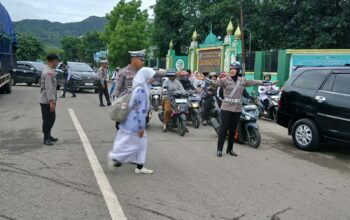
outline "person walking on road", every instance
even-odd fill
[[[40,96],[39,101],[41,107],[42,117],[43,122],[42,125],[42,130],[44,135],[44,139],[43,144],[50,146],[53,145],[53,142],[57,142],[59,139],[52,137],[51,132],[53,126],[55,122],[56,116],[56,112],[57,90],[57,84],[56,75],[54,70],[58,64],[59,59],[56,54],[49,54],[47,57],[48,64],[44,69],[41,76],[41,86],[40,90],[41,92]]]
[[[65,95],[67,91],[67,88],[72,95],[72,97],[76,97],[75,89],[74,88],[73,81],[71,77],[72,75],[72,71],[70,67],[66,61],[64,61],[62,65],[62,69],[64,73],[63,73],[65,81],[64,84],[64,90],[62,95],[61,98],[65,98]]]
[[[105,107],[104,103],[103,102],[103,94],[105,97],[107,102],[107,106],[110,106],[111,104],[109,95],[108,90],[107,80],[108,74],[108,62],[105,60],[101,62],[102,64],[100,68],[98,69],[99,85],[99,95],[100,105],[101,107]]]
[[[138,70],[142,68],[144,65],[144,60],[145,54],[144,50],[140,51],[129,51],[129,52],[131,56],[131,63],[127,66],[121,69],[118,73],[116,77],[116,82],[115,89],[112,95],[113,97],[117,97],[117,98],[122,95],[127,93],[129,89],[131,89],[133,85],[133,80]],[[115,127],[118,129],[119,124],[117,121]]]
[[[240,71],[242,66],[237,62],[235,62],[230,65],[230,76],[218,80],[214,80],[206,79],[206,81],[217,87],[219,86],[223,89],[224,99],[222,100],[221,111],[221,122],[220,133],[218,138],[217,149],[217,156],[222,158],[222,152],[224,143],[228,132],[228,144],[226,153],[232,156],[238,156],[233,150],[235,130],[237,127],[241,113],[242,105],[243,92],[245,87],[253,86],[266,85],[273,85],[278,83],[276,82],[272,83],[259,80],[247,80],[241,77]]]
[[[137,164],[135,171],[136,174],[152,174],[154,170],[149,170],[142,165],[145,163],[146,158],[148,141],[145,129],[146,125],[146,119],[150,106],[150,101],[149,97],[151,84],[155,80],[154,77],[156,73],[152,68],[144,67],[139,70],[133,81],[132,96],[127,106],[131,109],[126,120],[120,124],[114,142],[112,151],[109,152],[108,157],[109,165],[118,167],[123,163],[133,163]]]

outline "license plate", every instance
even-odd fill
[[[178,103],[187,103],[187,99],[175,99],[175,102]]]
[[[85,86],[93,86],[93,83],[85,83]]]

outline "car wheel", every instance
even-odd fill
[[[308,150],[308,151],[317,149],[320,142],[319,132],[317,127],[315,123],[312,120],[308,119],[300,119],[293,125],[292,132],[292,136],[294,144],[300,149],[303,150]]]
[[[57,85],[56,89],[59,90],[60,90],[60,85]]]
[[[29,86],[31,86],[33,84],[31,83],[25,83]]]

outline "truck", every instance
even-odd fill
[[[16,51],[17,47],[16,36],[14,29],[13,24],[8,12],[4,6],[0,2],[0,93],[12,93],[13,76],[12,78],[13,69],[16,68]]]

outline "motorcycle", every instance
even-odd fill
[[[189,114],[187,114],[187,121],[191,121],[194,128],[199,128],[201,120],[200,113],[199,108],[200,110],[200,107],[201,97],[193,91],[189,91],[190,95],[188,98],[188,104]]]
[[[151,100],[151,104],[154,110],[157,111],[158,111],[159,105],[160,107],[161,99],[161,92],[162,86],[161,88],[161,83],[156,83],[152,84],[152,86],[150,90]]]
[[[247,142],[248,145],[254,148],[258,148],[260,145],[261,141],[261,137],[259,129],[259,126],[257,122],[259,115],[260,114],[257,106],[253,104],[249,103],[249,99],[243,99],[242,106],[242,111],[240,117],[235,136],[235,139],[237,142],[242,144]]]
[[[214,129],[218,136],[220,133],[221,115],[221,110],[215,97],[211,97],[214,99],[213,105],[211,105],[210,115],[210,119],[211,125]]]
[[[265,108],[263,103],[259,97],[256,97],[254,101],[258,108],[260,113],[259,116],[259,118],[263,117],[271,119],[275,121],[277,120],[278,103],[279,97],[279,91],[274,91],[270,92],[267,92],[266,95],[268,99],[269,103],[265,113]]]
[[[180,136],[184,136],[187,131],[188,131],[186,127],[187,115],[189,114],[187,94],[171,94],[171,101],[172,109],[171,118],[170,122],[168,126],[170,128],[176,128],[178,133]],[[158,114],[160,121],[163,122],[164,112],[165,111],[162,111],[158,113]]]

